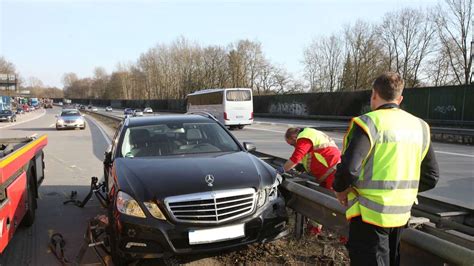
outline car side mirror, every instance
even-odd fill
[[[244,142],[243,145],[245,149],[249,152],[256,151],[256,145],[254,143],[248,142]]]

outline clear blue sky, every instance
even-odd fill
[[[405,7],[428,8],[436,5],[437,0],[358,0],[268,1],[262,0],[206,1],[176,0],[172,1],[130,0],[98,0],[94,1],[64,0],[37,1],[31,0],[18,1],[0,0],[0,55],[15,64],[16,68],[26,80],[31,76],[39,78],[47,85],[62,87],[61,80],[62,75],[67,72],[75,72],[81,77],[91,76],[95,66],[103,66],[109,73],[114,70],[117,63],[135,61],[140,54],[159,43],[169,44],[180,36],[203,45],[225,45],[241,39],[257,40],[262,43],[264,53],[272,62],[285,68],[297,77],[301,75],[303,67],[301,63],[303,50],[315,37],[330,34],[341,30],[343,26],[361,19],[371,22],[378,22],[384,13]]]

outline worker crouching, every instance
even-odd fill
[[[337,163],[339,162],[341,154],[338,148],[332,139],[324,133],[313,128],[290,128],[286,131],[285,138],[287,143],[294,147],[294,152],[288,161],[282,166],[276,169],[281,173],[286,172],[293,168],[300,163],[302,163],[306,172],[315,177],[315,181],[327,189],[332,189],[332,185],[334,180],[334,175]]]

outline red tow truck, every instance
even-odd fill
[[[31,226],[35,218],[35,210],[37,207],[38,188],[44,178],[44,156],[43,149],[47,144],[48,140],[46,134],[39,137],[17,138],[0,138],[0,255],[8,244],[16,230],[21,223],[26,226]]]

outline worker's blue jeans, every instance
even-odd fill
[[[349,230],[349,240],[346,246],[347,246],[352,265],[370,266],[374,265],[381,266],[400,266],[400,245],[401,233],[405,227],[387,228],[380,227],[363,222],[360,216],[351,219]]]

